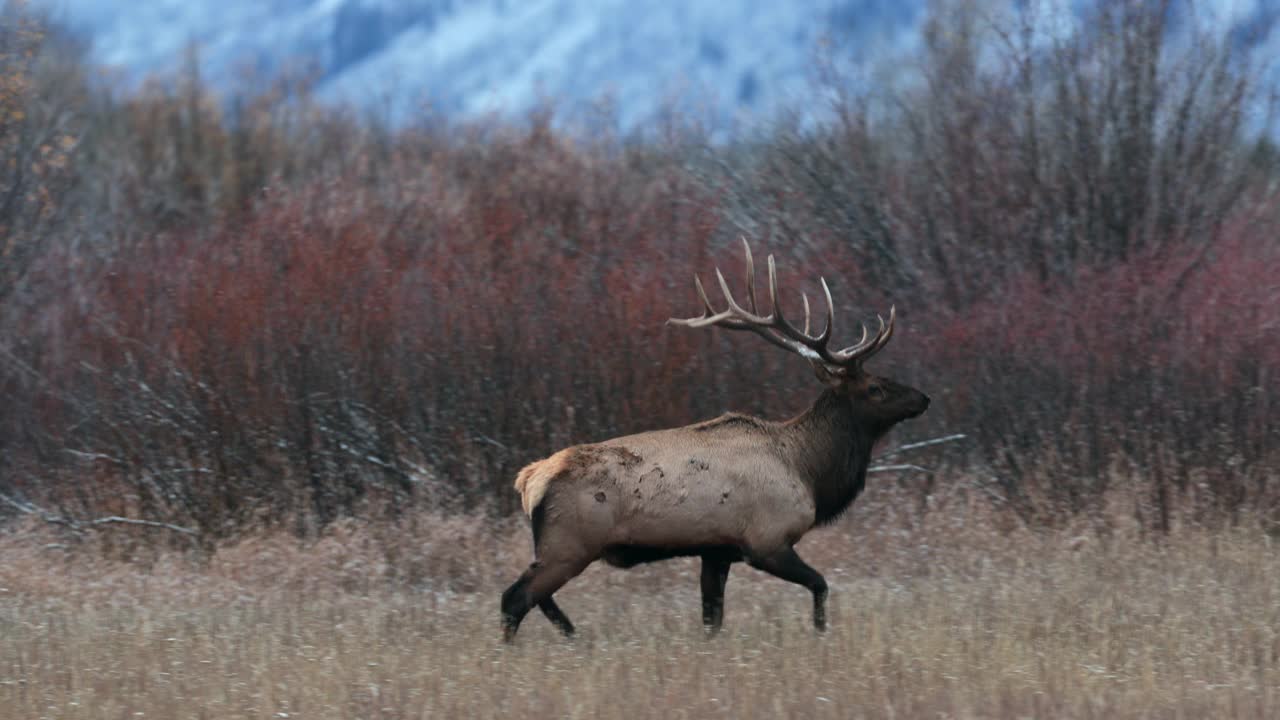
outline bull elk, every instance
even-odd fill
[[[734,413],[684,427],[647,432],[564,449],[521,470],[514,484],[531,519],[535,560],[501,597],[504,640],[512,641],[524,616],[536,605],[565,635],[573,634],[573,624],[552,598],[554,593],[598,558],[620,568],[682,556],[700,556],[703,622],[712,633],[722,625],[724,589],[731,564],[741,561],[784,580],[804,586],[812,593],[814,627],[824,631],[827,584],[822,575],[801,559],[793,547],[809,530],[838,518],[863,489],[873,444],[896,424],[925,412],[930,399],[918,390],[866,372],[863,363],[885,347],[894,332],[895,310],[870,338],[864,325],[860,341],[842,350],[830,349],[835,308],[825,278],[821,283],[828,309],[823,331],[811,335],[808,297],[803,330],[786,319],[779,304],[774,258],[768,258],[770,312],[763,316],[757,308],[751,249],[744,239],[746,254],[747,308],[738,305],[718,267],[716,274],[728,308],[716,312],[696,275],[694,283],[704,308],[700,317],[668,320],[670,324],[692,328],[715,327],[758,334],[768,342],[807,359],[826,388],[807,411],[781,423]]]

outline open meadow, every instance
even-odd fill
[[[568,642],[535,612],[512,647],[500,643],[497,593],[522,566],[529,546],[523,526],[427,519],[403,532],[401,548],[423,547],[430,557],[405,559],[422,573],[414,587],[388,587],[385,541],[348,527],[308,549],[281,538],[249,540],[217,554],[198,568],[179,558],[160,558],[146,571],[132,564],[69,561],[61,552],[6,538],[0,582],[0,718],[236,718],[637,717],[1268,718],[1280,714],[1280,558],[1272,538],[1254,528],[1204,531],[1182,526],[1166,538],[1143,537],[1130,526],[1045,533],[994,530],[987,514],[955,508],[912,528],[894,517],[892,492],[869,490],[866,506],[803,541],[800,549],[831,580],[831,627],[820,637],[809,626],[807,592],[739,565],[728,580],[726,630],[708,639],[700,626],[696,563],[685,559],[626,571],[595,565],[556,596],[580,629]]]

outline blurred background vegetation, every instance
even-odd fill
[[[1230,38],[1199,31],[1170,42],[1167,2],[1093,3],[1076,33],[1057,33],[1032,11],[996,23],[962,2],[932,5],[914,84],[857,92],[834,70],[821,74],[832,106],[821,123],[785,119],[722,143],[683,116],[627,136],[569,131],[547,109],[518,122],[429,120],[391,128],[366,113],[315,101],[308,76],[285,75],[228,96],[203,83],[194,51],[181,69],[128,93],[112,92],[76,42],[12,6],[0,24],[0,517],[35,514],[73,528],[110,516],[176,525],[211,543],[263,526],[313,535],[340,518],[393,518],[409,510],[513,512],[516,469],[567,444],[699,420],[730,409],[781,417],[800,412],[819,391],[803,363],[748,338],[665,327],[665,318],[697,312],[690,275],[720,266],[739,283],[738,237],[778,256],[789,303],[824,274],[838,299],[838,335],[896,304],[900,332],[872,370],[915,384],[935,398],[928,415],[897,430],[891,442],[965,432],[967,441],[938,448],[923,471],[875,477],[915,494],[924,513],[934,493],[966,493],[1026,526],[1052,526],[1087,514],[1123,490],[1128,515],[1157,534],[1182,519],[1222,526],[1246,516],[1280,528],[1280,423],[1275,422],[1280,343],[1280,162],[1271,115],[1276,88]],[[185,541],[184,533],[139,533],[137,543]]]

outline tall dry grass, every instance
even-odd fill
[[[1148,536],[1131,513],[1136,498],[1119,496],[1091,523],[1049,532],[1028,530],[957,488],[945,506],[920,514],[891,483],[880,483],[843,521],[804,540],[799,550],[831,579],[831,630],[820,638],[809,627],[807,592],[738,565],[730,575],[725,633],[709,640],[701,632],[696,563],[676,560],[626,572],[594,566],[557,595],[580,629],[577,639],[565,642],[540,616],[531,616],[513,647],[500,643],[497,594],[528,558],[527,530],[520,524],[422,516],[397,533],[401,557],[388,559],[379,526],[340,524],[316,544],[285,535],[251,538],[195,563],[190,555],[160,554],[144,563],[96,560],[12,534],[0,540],[6,561],[0,572],[0,718],[112,718],[747,717],[1189,717],[1266,718],[1280,713],[1280,560],[1272,538],[1251,523],[1211,531],[1180,521],[1168,535]]]

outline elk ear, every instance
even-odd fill
[[[834,388],[839,388],[845,385],[848,377],[839,372],[828,367],[824,364],[820,362],[814,362],[812,365],[816,377],[827,386]]]

